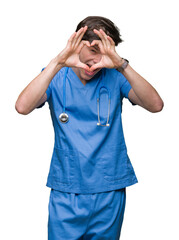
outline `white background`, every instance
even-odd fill
[[[178,27],[178,8],[177,1],[153,0],[148,1],[140,0],[97,1],[93,0],[86,1],[34,0],[29,1],[19,0],[1,1],[0,8],[1,35],[0,42],[1,92],[0,96],[1,112],[0,136],[1,140],[0,163],[0,239],[5,240],[17,239],[22,240],[42,240],[47,239],[48,205],[50,188],[45,187],[54,143],[54,135],[49,112],[48,104],[26,116],[18,114],[15,110],[15,101],[22,90],[49,62],[54,57],[64,48],[68,39],[75,30],[78,23],[87,16],[94,15],[104,16],[112,20],[120,29],[124,42],[117,47],[119,55],[130,60],[130,65],[156,88],[164,101],[165,105],[163,111],[159,113],[151,113],[137,106],[133,106],[125,99],[123,107],[123,126],[129,155],[140,183],[127,188],[127,199],[125,215],[121,236],[121,240],[158,240],[179,239],[178,225],[179,219],[179,200],[178,187],[179,181],[178,126],[179,122],[178,105],[178,44],[179,40]]]

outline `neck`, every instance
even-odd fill
[[[80,80],[83,84],[85,86],[87,82],[88,81],[84,80],[80,79]]]
[[[83,84],[85,86],[87,82],[87,80],[83,79],[80,74],[80,69],[78,68],[72,67],[72,69],[78,77]]]

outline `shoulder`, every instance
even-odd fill
[[[59,85],[63,84],[63,80],[65,73],[66,67],[65,67],[61,69],[56,73],[51,82],[51,87],[55,88],[60,86],[58,85],[61,84]]]
[[[127,79],[123,76],[123,74],[115,69],[111,69],[105,68],[103,70],[105,78],[106,78],[107,83],[111,85],[111,84],[115,86],[116,87],[121,88],[124,83],[125,83]]]
[[[54,79],[63,79],[63,78],[65,74],[68,70],[68,68],[66,67],[61,68],[59,71],[58,71],[54,77]]]

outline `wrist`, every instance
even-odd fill
[[[50,63],[54,68],[60,68],[60,69],[66,66],[61,62],[59,61],[60,60],[56,57],[52,59]]]
[[[117,63],[116,69],[121,67],[124,62],[124,59],[120,57],[120,58]]]
[[[123,72],[126,68],[128,65],[129,61],[127,59],[121,58],[121,60],[117,68],[115,69],[121,72]]]
[[[49,62],[48,66],[47,66],[50,71],[51,72],[55,74],[62,68],[63,68],[63,65],[58,63],[58,60],[57,62],[55,58],[53,59]]]

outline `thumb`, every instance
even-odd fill
[[[103,68],[103,66],[100,62],[98,63],[97,63],[91,66],[89,70],[89,71],[93,71],[99,68]]]
[[[81,62],[80,62],[75,66],[83,69],[84,69],[88,71],[90,71],[90,70],[89,66]]]

